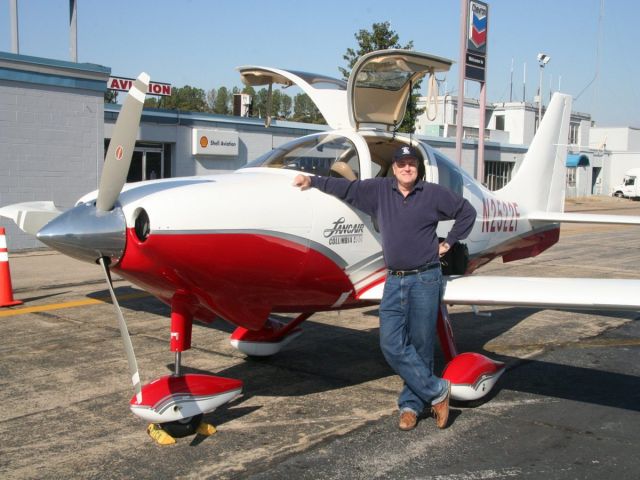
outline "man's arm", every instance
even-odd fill
[[[477,213],[468,200],[443,187],[440,187],[440,192],[437,193],[439,201],[439,210],[442,220],[448,220],[453,219],[454,223],[445,240],[440,246],[440,255],[444,254],[454,243],[467,237],[473,228]]]
[[[359,209],[370,215],[374,215],[377,209],[378,197],[378,183],[377,179],[362,180],[349,180],[342,178],[315,176],[308,176],[300,174],[294,178],[293,185],[299,187],[302,191],[312,187],[338,198]]]

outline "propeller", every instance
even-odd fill
[[[150,79],[149,75],[143,72],[138,77],[130,89],[115,124],[110,144],[106,155],[96,203],[96,210],[108,211],[112,210],[126,181],[131,162],[144,102]],[[137,363],[130,336],[123,314],[114,291],[107,257],[101,256],[98,261],[102,268],[115,311],[122,340],[127,358],[130,376],[134,387],[137,402],[142,403],[141,383]]]
[[[149,75],[143,72],[138,77],[129,91],[121,110],[114,128],[110,144],[106,155],[95,208],[102,211],[108,211],[112,209],[126,181],[130,165],[145,97],[150,79]]]
[[[116,315],[118,320],[118,324],[126,353],[129,371],[134,388],[138,405],[142,400],[141,383],[137,363],[130,336],[123,314],[114,291],[110,271],[104,257],[100,257],[99,262],[103,270]]]

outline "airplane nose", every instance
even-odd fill
[[[39,230],[36,236],[39,240],[48,246],[64,254],[80,260],[94,263],[101,257],[109,257],[112,265],[118,262],[124,252],[126,241],[126,222],[121,207],[115,207],[109,211],[97,210],[93,202],[78,205],[55,218]]]

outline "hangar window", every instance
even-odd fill
[[[248,164],[244,168],[251,168],[260,167],[288,169],[316,174],[316,175],[341,177],[353,180],[360,178],[359,158],[356,148],[350,140],[342,136],[331,134],[322,134],[310,138],[308,137],[291,142],[271,151]]]

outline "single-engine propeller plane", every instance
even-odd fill
[[[71,209],[62,213],[50,202],[30,202],[3,207],[0,212],[50,247],[72,257],[101,265],[112,295],[136,392],[129,405],[133,413],[147,421],[163,424],[190,424],[241,393],[241,380],[181,373],[181,353],[190,348],[193,319],[208,322],[220,317],[237,327],[231,336],[232,345],[249,356],[273,356],[300,333],[300,324],[316,312],[355,308],[380,302],[386,270],[375,220],[331,196],[314,189],[301,191],[291,185],[296,174],[340,176],[351,180],[390,175],[392,151],[410,143],[422,156],[421,173],[427,181],[438,183],[466,196],[479,214],[471,235],[448,254],[442,307],[438,325],[439,338],[447,363],[443,376],[451,381],[453,399],[476,400],[489,393],[505,366],[477,353],[457,353],[447,312],[447,304],[536,306],[584,309],[640,310],[640,280],[482,277],[470,274],[499,256],[506,262],[535,256],[558,242],[561,222],[584,222],[640,225],[640,217],[564,213],[565,159],[572,98],[556,92],[529,150],[510,183],[499,191],[490,191],[423,140],[395,134],[414,84],[421,78],[450,70],[451,60],[412,51],[386,50],[366,54],[357,61],[347,82],[320,75],[255,66],[238,68],[243,82],[250,86],[296,85],[312,98],[332,130],[308,135],[274,149],[239,170],[227,174],[154,180],[125,185],[149,77],[141,73],[130,91],[117,120],[97,192],[86,195]],[[110,284],[110,270],[152,294],[171,307],[171,350],[176,354],[175,373],[142,386],[125,322]],[[286,324],[269,316],[276,313],[299,314]],[[442,222],[438,234],[444,238],[452,222]]]

